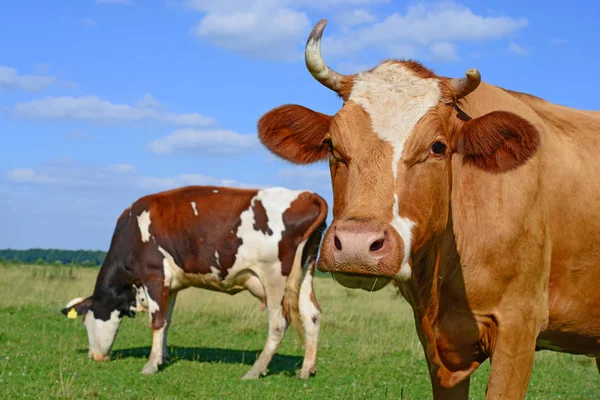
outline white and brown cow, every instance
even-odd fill
[[[412,61],[386,61],[363,73],[345,76],[330,69],[321,58],[320,43],[326,21],[322,20],[313,30],[306,46],[306,63],[314,78],[340,95],[344,105],[333,117],[296,105],[284,105],[265,114],[259,122],[259,138],[276,155],[299,164],[329,160],[334,197],[333,220],[322,242],[318,269],[331,272],[338,282],[347,287],[377,290],[394,280],[413,308],[418,335],[426,354],[435,398],[468,399],[469,377],[488,357],[492,362],[486,399],[522,399],[527,391],[536,348],[600,357],[600,194],[600,113],[557,106],[534,96],[509,91],[480,81],[479,71],[470,69],[464,79],[444,78]]]
[[[259,190],[191,186],[141,197],[120,215],[108,253],[97,278],[93,295],[85,299],[74,299],[61,311],[66,315],[75,311],[82,316],[89,337],[89,356],[95,360],[107,360],[123,316],[133,316],[136,311],[148,311],[153,335],[151,355],[142,372],[146,374],[156,373],[167,356],[167,333],[177,293],[190,286],[234,294],[247,289],[267,307],[269,320],[268,338],[263,350],[251,369],[244,376],[247,380],[264,375],[290,321],[295,325],[305,345],[305,356],[299,378],[307,378],[316,371],[316,357],[321,313],[313,291],[312,281],[317,253],[327,214],[327,204],[319,195],[305,191],[294,191],[282,188],[270,188]]]

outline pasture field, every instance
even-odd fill
[[[302,362],[302,349],[294,329],[289,329],[266,377],[255,381],[238,380],[250,367],[265,342],[267,333],[267,316],[260,309],[258,301],[245,292],[232,296],[190,288],[180,293],[169,334],[170,363],[155,376],[145,376],[140,373],[150,351],[151,338],[147,314],[138,314],[135,319],[125,319],[116,340],[111,361],[104,363],[92,362],[87,360],[87,336],[80,320],[68,320],[59,311],[72,298],[91,294],[98,269],[83,268],[0,265],[0,399],[69,399],[201,399],[431,399],[431,394],[422,350],[417,340],[410,308],[389,286],[374,294],[346,289],[327,278],[315,279],[316,293],[324,313],[319,351],[317,375],[306,382],[294,378]],[[591,358],[538,351],[527,399],[600,399],[600,376]],[[489,368],[487,361],[472,377],[471,399],[483,399]]]

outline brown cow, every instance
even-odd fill
[[[265,347],[251,369],[243,377],[247,379],[257,378],[265,373],[290,321],[294,324],[305,344],[304,362],[298,377],[304,379],[315,373],[317,348],[321,313],[313,291],[312,281],[317,253],[327,214],[327,204],[321,197],[311,192],[274,188],[255,190],[192,186],[146,196],[136,201],[119,218],[108,253],[99,273],[93,295],[85,299],[74,299],[61,312],[82,315],[89,339],[89,355],[93,360],[107,361],[123,315],[134,316],[135,311],[149,311],[153,340],[150,357],[142,372],[146,374],[154,374],[167,356],[167,333],[178,291],[191,286],[232,294],[246,289],[268,306],[269,332]]]
[[[600,157],[600,113],[577,110],[549,103],[541,99],[482,83],[478,70],[468,70],[465,79],[451,79],[438,76],[414,61],[386,61],[365,72],[347,77],[328,68],[321,57],[320,43],[325,23],[324,19],[313,29],[306,47],[306,63],[314,78],[340,95],[344,105],[333,117],[296,105],[284,105],[265,114],[258,124],[260,140],[275,154],[299,165],[329,159],[334,198],[334,219],[323,239],[318,269],[331,272],[338,282],[347,287],[377,291],[394,279],[413,308],[418,334],[427,358],[435,398],[468,398],[469,376],[489,357],[492,362],[486,398],[522,399],[526,393],[536,348],[600,357],[600,250]]]

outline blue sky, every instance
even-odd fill
[[[0,248],[55,247],[69,249],[107,249],[118,214],[141,195],[190,184],[211,184],[246,187],[281,186],[310,189],[332,199],[326,164],[299,168],[274,158],[256,141],[256,122],[265,111],[285,103],[298,103],[326,113],[335,113],[341,104],[335,95],[315,81],[306,70],[302,56],[303,46],[312,27],[322,16],[329,19],[322,51],[327,62],[341,73],[353,73],[373,66],[385,58],[416,58],[441,76],[462,76],[467,68],[478,67],[484,81],[511,89],[531,93],[557,103],[584,109],[598,109],[600,57],[597,52],[599,3],[594,1],[569,2],[509,1],[414,2],[378,0],[88,0],[38,1],[20,0],[0,4],[0,134],[3,144],[0,154]]]

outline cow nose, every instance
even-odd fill
[[[375,265],[381,258],[386,256],[390,250],[390,240],[388,240],[388,234],[385,229],[367,226],[352,225],[347,227],[342,226],[338,226],[335,231],[333,240],[334,244],[333,255],[335,262],[345,264],[352,264]]]

